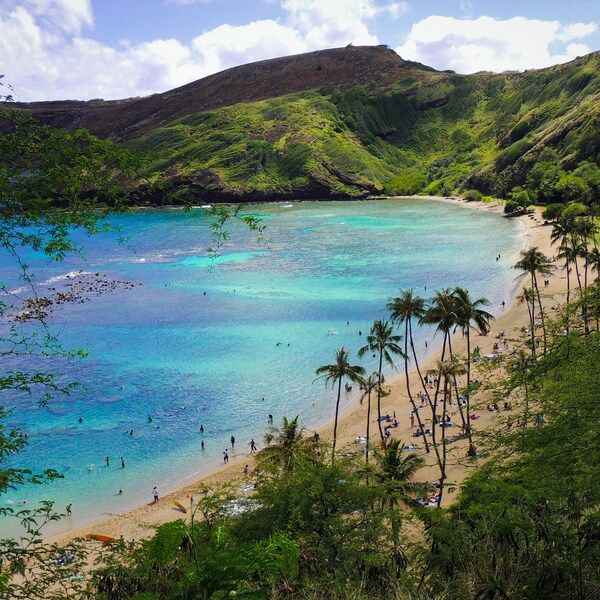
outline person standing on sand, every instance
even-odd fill
[[[243,472],[244,474],[244,476],[248,477],[249,473],[249,466],[250,465],[246,464]]]
[[[158,491],[156,486],[155,486],[152,491],[153,499],[153,504],[154,504],[158,503],[159,497]]]

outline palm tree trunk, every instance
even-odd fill
[[[470,332],[470,328],[467,327],[466,335],[467,337],[467,376],[466,399],[466,415],[467,427],[466,431],[469,442],[469,454],[473,456],[475,453],[475,448],[472,441],[471,415],[470,412],[470,395],[471,373],[471,353]],[[460,399],[457,398],[457,400],[460,406]]]
[[[537,283],[537,279],[534,275],[535,289],[538,301],[539,311],[540,309],[540,315],[542,327],[543,337],[543,353],[545,356],[547,349],[547,336],[544,313],[541,301],[541,297]]]
[[[420,381],[426,395],[429,406],[431,407],[432,403],[430,395],[426,385],[420,368],[416,351],[414,344],[414,341],[412,333],[412,324],[410,327],[410,341],[412,353],[413,357],[415,361],[415,367],[419,376]]]
[[[409,328],[409,322],[408,318],[405,322],[404,351],[405,356],[404,360],[406,383],[408,396],[413,409],[413,414],[416,416],[419,428],[423,433],[421,418],[412,394],[408,366],[408,350]],[[429,445],[425,435],[423,436],[426,454],[430,452]],[[412,334],[410,331],[411,344],[412,346]]]
[[[531,309],[530,313],[531,321],[531,325],[532,351],[532,355],[536,356],[536,350],[535,327],[535,285],[534,274],[535,273],[531,272]]]
[[[574,262],[578,285],[578,286],[580,294],[582,293],[582,285],[577,258],[576,256]]]
[[[442,426],[442,467],[440,470],[441,475],[440,478],[440,485],[437,506],[440,507],[442,499],[446,476],[446,471],[445,471],[447,460],[447,440],[444,426]],[[448,382],[447,377],[444,377],[444,382],[442,419],[442,423],[445,423],[447,412],[447,404]]]
[[[379,361],[378,379],[377,398],[378,420],[378,426],[380,434],[381,440],[384,443],[384,436],[382,427],[381,422],[381,405],[382,371],[383,350],[380,348]]]
[[[584,320],[585,333],[589,334],[590,331],[589,326],[587,304],[585,301],[582,305],[582,312]],[[586,241],[584,269],[584,286],[586,290],[588,286],[588,258],[587,241]]]
[[[435,451],[437,464],[440,471],[440,478],[445,480],[445,464],[440,453],[436,438],[437,436],[437,407],[439,396],[440,385],[441,381],[440,377],[441,373],[438,373],[438,379],[433,402],[430,401],[430,406],[432,413],[432,423],[431,427],[432,439],[432,445]],[[440,362],[443,362],[445,356],[448,333],[449,332],[445,331],[441,358]]]
[[[335,457],[335,452],[337,437],[337,431],[338,421],[339,407],[341,395],[341,389],[342,377],[340,377],[338,381],[338,389],[336,405],[334,423],[333,439],[332,448],[332,464],[334,463]]]
[[[570,301],[570,263],[568,259],[566,257],[565,262],[565,266],[567,274],[567,303],[571,302]]]
[[[367,417],[366,438],[366,449],[365,447],[366,464],[368,467],[369,461],[369,454],[370,432],[370,426],[371,404],[371,391],[369,388],[368,395]],[[368,479],[367,480],[368,485]]]
[[[459,400],[458,386],[457,385],[456,376],[453,376],[453,382],[460,415],[463,429],[468,436],[469,442],[471,445],[472,441],[470,435],[468,432],[468,423],[466,422],[463,410]],[[451,337],[449,336],[448,342],[450,354],[450,359],[452,362],[453,354],[451,342]]]

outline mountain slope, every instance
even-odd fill
[[[564,65],[522,73],[459,75],[404,61],[385,46],[333,49],[236,67],[163,94],[118,102],[42,103],[21,106],[49,124],[66,128],[87,127],[94,133],[145,152],[148,166],[136,191],[138,199],[159,203],[170,197],[230,201],[317,197],[361,197],[385,193],[450,193],[471,188],[503,197],[525,194],[527,201],[593,201],[600,189],[600,53],[591,54]]]

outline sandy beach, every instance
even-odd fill
[[[228,465],[204,476],[199,480],[160,498],[157,504],[153,504],[149,488],[148,493],[148,503],[127,512],[102,520],[94,524],[48,537],[46,541],[60,544],[91,532],[108,535],[118,538],[122,536],[127,541],[138,540],[152,534],[157,525],[186,516],[173,505],[173,500],[177,500],[189,507],[189,496],[197,495],[200,487],[219,485],[231,482],[240,489],[248,482],[243,473],[246,464],[253,470],[254,457],[245,452],[234,452]],[[400,422],[399,427],[391,430],[394,438],[399,439],[406,444],[419,443],[418,438],[411,437],[410,418],[411,405],[408,398],[402,364],[400,360],[397,374],[385,382],[391,393],[382,400],[382,413],[396,414]],[[492,330],[488,336],[472,335],[472,347],[478,346],[483,354],[491,354],[499,332],[503,331],[512,349],[512,340],[517,337],[516,330],[528,325],[529,319],[526,305],[508,302],[512,296],[512,290],[507,290],[507,306],[491,324]],[[357,403],[343,415],[339,422],[338,445],[340,452],[351,451],[360,452],[364,446],[355,443],[356,437],[366,435],[366,407]],[[538,211],[534,214],[513,217],[523,223],[525,247],[537,246],[546,256],[552,256],[555,252],[550,243],[551,226],[544,225]],[[449,458],[448,481],[459,484],[477,463],[464,461],[466,450],[465,442],[461,441],[452,445],[453,451]],[[543,288],[544,302],[548,307],[561,302],[566,287],[565,276],[557,263],[558,268],[550,279],[548,287]],[[503,206],[502,202],[485,203],[464,201],[456,199],[431,198],[432,201],[460,204],[472,209],[502,212]],[[427,457],[427,465],[418,474],[418,480],[428,481],[437,479],[438,473],[431,457]],[[475,411],[479,417],[474,423],[474,429],[481,430],[488,426],[495,414],[485,410]],[[465,353],[466,341],[460,333],[453,337],[453,350],[458,353]],[[331,439],[333,422],[319,428],[319,433],[327,440]],[[415,392],[423,389],[415,372],[411,372],[411,384]],[[378,437],[376,415],[374,410],[374,418],[371,424],[372,439],[375,444]],[[433,366],[438,356],[431,356],[421,367],[425,370]],[[527,283],[527,279],[522,277],[516,285],[522,286]],[[452,502],[453,495],[445,495],[445,502]],[[333,403],[331,409],[332,418],[334,408]]]

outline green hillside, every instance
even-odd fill
[[[600,185],[599,155],[600,149],[600,53],[590,54],[564,65],[518,73],[460,75],[405,61],[383,46],[329,50],[237,67],[173,91],[140,100],[71,106],[30,106],[31,110],[53,124],[72,129],[83,124],[96,134],[117,141],[146,154],[146,166],[136,194],[141,201],[160,203],[175,196],[209,200],[252,201],[287,198],[358,198],[370,195],[423,193],[448,195],[473,189],[482,193],[527,202],[553,203],[597,198]]]

